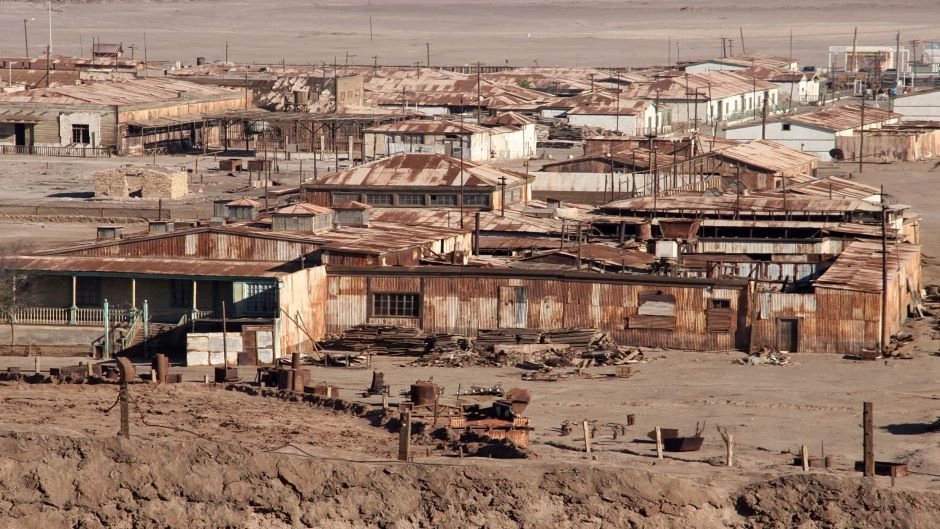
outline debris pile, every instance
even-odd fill
[[[775,348],[766,346],[744,358],[740,358],[736,362],[742,365],[767,365],[780,366],[790,364],[790,355],[780,352]]]

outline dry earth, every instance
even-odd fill
[[[96,37],[105,42],[135,43],[137,54],[142,54],[145,34],[149,58],[193,63],[197,55],[221,61],[229,42],[229,60],[259,62],[344,63],[348,52],[352,63],[372,65],[374,55],[381,64],[407,65],[426,60],[426,42],[431,44],[431,65],[455,65],[480,61],[489,64],[588,66],[641,66],[682,59],[720,56],[720,36],[735,38],[735,52],[741,50],[739,33],[743,30],[746,50],[787,55],[793,31],[793,54],[804,64],[826,65],[828,45],[851,45],[854,27],[859,27],[859,44],[893,44],[898,30],[903,40],[938,40],[940,35],[931,15],[937,7],[932,0],[838,1],[794,0],[787,2],[708,0],[501,0],[337,0],[326,2],[283,0],[272,2],[218,0],[214,1],[95,2],[59,2],[54,16],[53,53],[77,55]],[[36,18],[29,27],[31,54],[36,55],[47,41],[45,2],[15,2],[0,0],[0,54],[23,54],[23,18]]]

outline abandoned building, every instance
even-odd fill
[[[229,109],[243,108],[247,102],[244,92],[168,79],[146,79],[123,82],[103,83],[24,91],[0,95],[0,153],[77,156],[107,156],[111,153],[124,154],[140,152],[144,149],[169,144],[199,145],[212,141],[218,130],[206,123],[203,114]]]
[[[410,120],[364,129],[364,149],[373,159],[398,153],[436,153],[476,162],[521,159],[536,155],[536,136],[534,123],[518,116],[514,124],[488,126],[450,121]]]

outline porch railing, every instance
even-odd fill
[[[71,146],[44,146],[0,145],[0,154],[49,156],[68,157],[106,158],[111,156],[111,149],[107,147]]]
[[[0,316],[4,322],[13,322],[19,324],[48,325],[64,325],[95,326],[103,324],[103,309],[91,308],[27,307],[12,310]],[[110,309],[109,314],[109,321],[112,326],[123,323],[130,323],[133,311],[129,309]]]

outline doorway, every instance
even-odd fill
[[[15,142],[15,146],[32,146],[34,142],[33,137],[33,131],[34,125],[21,123],[14,124]]]
[[[779,351],[796,352],[799,350],[799,319],[795,318],[779,318],[777,321],[777,342],[776,346]]]

